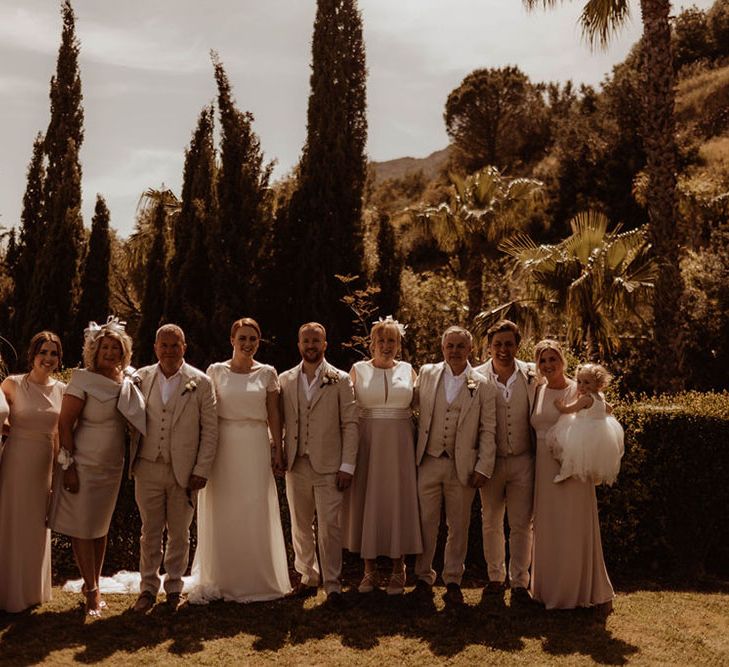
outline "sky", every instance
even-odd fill
[[[228,73],[239,108],[253,113],[266,160],[276,160],[275,177],[283,176],[297,163],[305,138],[315,0],[74,0],[85,114],[85,137],[81,152],[84,221],[89,227],[97,192],[107,198],[113,226],[125,237],[132,231],[139,196],[147,188],[169,187],[179,195],[184,155],[201,108],[215,99],[215,87],[209,50],[216,49]],[[564,3],[555,10],[527,12],[519,0],[358,0],[363,20],[368,72],[368,157],[380,161],[401,157],[423,157],[448,145],[442,114],[447,96],[475,68],[517,65],[534,81],[573,81],[597,86],[625,56],[642,31],[638,1],[631,2],[631,18],[606,51],[592,50],[582,35],[577,19],[584,0]],[[60,3],[49,0],[0,0],[0,225],[9,228],[19,223],[27,168],[35,135],[46,130],[49,119],[48,84],[54,72],[61,30]],[[693,0],[689,3],[706,10],[714,0]]]

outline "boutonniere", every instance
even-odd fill
[[[527,372],[527,383],[529,386],[536,377],[536,373],[533,370],[529,369]]]
[[[333,384],[337,384],[339,381],[339,375],[335,372],[331,370],[326,370],[322,378],[321,382],[319,386],[322,388],[327,385]]]
[[[466,381],[466,386],[469,391],[471,397],[473,397],[474,391],[478,388],[478,384],[474,378],[470,377],[468,377]]]
[[[191,379],[185,384],[184,389],[182,393],[183,397],[186,393],[190,392],[190,393],[194,392],[197,388],[197,383],[196,381]]]

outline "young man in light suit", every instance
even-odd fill
[[[296,569],[301,575],[301,581],[290,595],[297,597],[315,596],[321,578],[329,603],[341,605],[342,530],[341,521],[343,491],[350,486],[356,463],[358,443],[358,427],[353,385],[348,374],[331,366],[323,357],[327,346],[325,329],[320,323],[311,322],[301,326],[298,335],[298,348],[302,358],[302,363],[280,375],[282,410],[284,421],[284,451],[287,463],[286,483],[287,497],[291,515],[291,525]],[[319,554],[321,561],[321,571],[317,562],[313,524],[315,513],[317,518]]]
[[[488,330],[485,349],[489,352],[490,359],[476,369],[497,388],[497,447],[496,464],[492,476],[480,490],[482,509],[482,531],[484,555],[488,568],[489,581],[484,590],[485,595],[502,595],[506,585],[504,518],[505,511],[509,524],[509,577],[512,602],[527,602],[531,599],[528,592],[533,532],[532,526],[535,459],[535,441],[530,419],[537,383],[533,366],[516,358],[521,336],[518,326],[509,320],[501,320]]]
[[[467,550],[471,507],[476,488],[481,488],[492,474],[496,450],[495,441],[495,388],[484,377],[473,370],[468,361],[472,346],[472,334],[461,327],[449,327],[442,336],[443,362],[422,366],[416,384],[416,393],[419,406],[419,427],[416,457],[418,468],[418,487],[424,552],[416,558],[417,591],[431,595],[436,573],[432,568],[441,514],[441,507],[444,500],[448,531],[442,576],[447,589],[444,599],[450,605],[463,604],[463,596],[460,587]]]
[[[165,324],[157,331],[154,348],[159,363],[139,369],[141,389],[146,401],[147,436],[133,439],[130,452],[130,474],[135,478],[135,497],[142,520],[140,551],[141,592],[134,606],[135,611],[145,613],[154,605],[160,586],[159,568],[163,558],[163,532],[167,529],[167,544],[164,559],[166,574],[164,585],[168,605],[175,611],[185,602],[180,596],[183,586],[182,577],[189,563],[189,529],[193,516],[197,491],[205,486],[215,455],[217,444],[217,420],[215,396],[210,379],[202,372],[184,362],[185,344],[184,332],[177,325]]]

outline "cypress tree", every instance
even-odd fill
[[[210,249],[212,227],[216,214],[215,191],[215,180],[216,170],[213,134],[214,124],[214,112],[212,107],[204,107],[200,114],[195,132],[186,153],[183,180],[181,209],[175,220],[173,231],[173,253],[169,264],[165,313],[167,320],[178,324],[185,330],[188,344],[186,357],[192,364],[202,367],[213,361],[208,348],[218,332],[213,330],[214,293],[211,287],[214,273],[211,268]]]
[[[45,135],[44,150],[47,157],[47,165],[44,183],[44,244],[39,256],[33,278],[28,320],[24,328],[26,338],[39,328],[50,328],[66,338],[74,323],[73,312],[77,283],[77,271],[83,248],[84,234],[81,212],[81,170],[79,152],[83,139],[83,115],[80,72],[78,66],[79,43],[75,34],[75,16],[69,0],[64,0],[61,10],[63,22],[62,38],[57,61],[56,75],[52,78],[50,88],[50,122]]]
[[[77,322],[74,333],[77,345],[74,349],[81,349],[83,328],[92,320],[103,322],[110,313],[109,304],[110,299],[109,278],[111,251],[110,222],[110,214],[104,198],[97,194],[94,216],[92,222],[88,251],[84,264],[81,283],[82,290],[77,315]]]
[[[167,222],[164,201],[160,199],[155,205],[152,222],[152,243],[147,259],[147,271],[143,296],[141,306],[142,317],[137,332],[134,358],[137,365],[152,363],[155,359],[153,348],[157,328],[161,325],[164,315],[166,275],[166,226]]]
[[[12,319],[9,329],[16,349],[22,349],[25,344],[23,337],[28,313],[28,303],[34,270],[39,258],[39,254],[44,236],[43,201],[43,183],[45,175],[43,146],[44,148],[44,137],[40,132],[34,141],[32,157],[28,167],[26,187],[23,199],[23,206],[16,252],[17,258],[12,267],[9,267],[14,286],[9,305]]]
[[[298,187],[292,196],[288,212],[287,235],[296,258],[286,270],[296,272],[297,279],[288,288],[288,309],[291,331],[289,338],[291,351],[298,322],[316,319],[328,328],[331,357],[337,358],[341,342],[348,340],[353,333],[350,313],[339,301],[344,291],[335,274],[360,274],[362,263],[362,229],[361,220],[362,198],[366,175],[366,71],[361,19],[355,0],[318,0],[312,46],[312,69],[307,121],[307,138],[299,164]]]
[[[12,277],[16,270],[18,258],[18,248],[16,232],[14,228],[7,232],[7,243],[4,255],[2,259],[2,269],[0,272],[0,332],[11,332],[10,328],[12,312],[12,300],[13,296],[12,283]],[[0,344],[5,342],[0,334]],[[0,368],[4,362],[0,356]]]
[[[213,63],[218,92],[218,102],[221,130],[220,157],[220,169],[217,180],[218,211],[215,233],[216,242],[212,250],[216,265],[215,321],[218,332],[216,338],[215,355],[229,354],[228,328],[234,319],[255,313],[261,284],[260,276],[259,253],[262,241],[271,225],[271,198],[269,186],[272,164],[263,166],[263,156],[259,139],[252,129],[253,115],[248,112],[241,112],[236,106],[226,72],[217,55],[213,53]]]
[[[376,297],[380,315],[385,316],[390,315],[397,316],[400,303],[400,279],[402,268],[402,259],[397,247],[395,235],[388,213],[380,213],[377,241],[378,263],[374,278],[376,283],[380,289],[380,293]]]

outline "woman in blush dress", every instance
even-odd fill
[[[614,594],[604,563],[594,482],[573,477],[554,483],[561,467],[548,445],[547,433],[555,424],[561,414],[556,404],[572,402],[576,395],[576,384],[565,376],[565,361],[561,346],[554,340],[543,340],[538,343],[535,349],[536,372],[543,382],[537,389],[531,421],[537,436],[534,506],[534,534],[531,585],[532,597],[545,605],[546,609],[570,609],[580,607],[595,607],[597,619],[604,620],[611,611]]]
[[[60,444],[50,517],[50,528],[70,537],[76,562],[84,582],[82,592],[85,597],[85,610],[88,615],[98,616],[105,605],[100,597],[99,583],[106,548],[107,536],[123,473],[126,426],[127,420],[140,431],[145,431],[144,400],[135,382],[133,371],[129,366],[133,344],[124,329],[124,324],[111,316],[103,327],[91,322],[84,333],[83,361],[86,368],[74,370],[63,399],[59,423]]]
[[[46,524],[54,451],[57,446],[57,426],[65,384],[52,378],[51,374],[59,369],[62,358],[62,346],[58,335],[44,330],[33,337],[28,350],[28,374],[8,376],[2,383],[0,397],[6,396],[9,407],[9,434],[0,463],[0,568],[0,609],[11,612],[17,612],[51,599],[51,556],[50,533]],[[5,415],[0,415],[0,423],[5,421]]]
[[[375,323],[371,331],[371,361],[356,362],[351,370],[359,416],[360,435],[357,464],[351,486],[345,494],[343,513],[344,547],[351,551],[359,553],[364,560],[364,576],[358,588],[361,593],[371,593],[378,584],[376,558],[384,555],[392,559],[392,573],[386,590],[389,595],[403,594],[406,574],[403,555],[422,553],[422,544],[418,505],[414,438],[411,417],[411,405],[416,374],[409,363],[395,360],[400,350],[404,326],[390,316]]]
[[[216,599],[238,602],[268,601],[284,597],[291,589],[276,486],[272,468],[279,474],[284,472],[278,379],[275,369],[254,359],[261,340],[260,326],[252,318],[242,318],[233,323],[231,331],[232,360],[211,365],[207,371],[213,382],[217,398],[219,440],[214,464],[206,487],[199,492],[197,521],[198,541],[193,565],[189,599],[192,604],[203,604]]]

